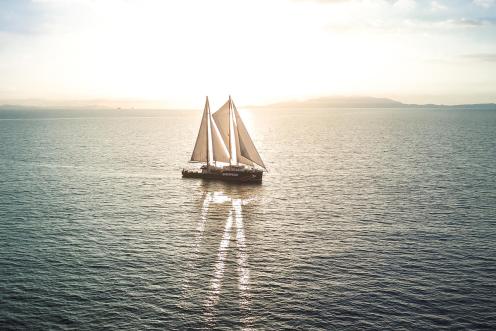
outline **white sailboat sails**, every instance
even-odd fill
[[[199,131],[191,159],[191,162],[207,162],[209,165],[215,161],[228,163],[230,160],[230,155],[226,147],[216,124],[212,119],[208,98],[207,97]]]
[[[227,146],[231,156],[230,163],[233,164],[243,164],[252,166],[256,164],[266,169],[266,168],[237,110],[231,98],[229,96],[229,100],[217,111],[213,115],[214,120],[217,124],[225,144]]]
[[[218,110],[213,114],[211,114],[208,100],[208,96],[207,98],[200,128],[193,153],[191,159],[192,162],[206,162],[210,164],[214,162],[222,162],[236,165],[240,164],[252,166],[257,165],[266,168],[239,114],[231,98]]]

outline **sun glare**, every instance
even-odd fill
[[[494,79],[487,77],[488,69],[493,68],[493,63],[477,54],[491,54],[495,50],[483,40],[495,29],[485,21],[444,19],[440,15],[448,8],[436,6],[420,13],[415,1],[340,1],[334,2],[310,1],[205,1],[189,0],[177,2],[161,1],[90,1],[67,2],[61,1],[36,2],[53,14],[43,24],[36,25],[36,33],[16,37],[10,34],[0,34],[9,49],[2,54],[3,86],[0,96],[32,98],[153,100],[165,106],[192,106],[198,104],[198,96],[210,95],[215,99],[231,94],[248,104],[262,104],[283,100],[336,94],[386,96],[425,94],[463,94],[486,93]],[[469,77],[474,83],[467,86],[465,77]],[[464,58],[463,54],[468,52],[476,54]]]

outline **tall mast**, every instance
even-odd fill
[[[207,137],[206,141],[207,147],[207,170],[210,164],[209,151],[209,144],[210,138],[209,131],[209,127],[211,127],[210,118],[210,110],[208,97],[207,95],[206,100],[207,114],[208,119],[207,122],[207,128],[206,133]]]
[[[234,127],[235,117],[234,110],[236,109],[231,97],[229,97],[230,105],[230,125],[229,127],[231,131],[231,125],[234,131]],[[239,142],[235,140],[236,138],[237,137],[233,137],[233,140],[235,143],[236,144],[235,149],[233,154],[236,153],[236,165],[239,166],[239,161],[238,157],[237,152],[239,148],[238,143]],[[238,134],[236,130],[236,135]],[[231,144],[231,139],[230,142]]]
[[[230,161],[230,165],[232,165],[232,158],[233,160],[232,153],[231,140],[232,135],[231,131],[232,117],[231,97],[229,94],[229,136],[228,134],[229,147]]]

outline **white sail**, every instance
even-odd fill
[[[246,158],[241,155],[240,148],[239,135],[236,120],[233,116],[233,124],[235,135],[235,136],[236,158],[238,163],[240,163],[252,166],[255,164],[250,160]]]
[[[232,105],[231,98],[218,110],[212,115],[218,127],[224,142],[229,151],[230,159],[230,164],[237,164],[239,160],[237,156],[240,153],[236,153],[237,139],[237,130],[235,129],[234,118],[231,105]],[[244,164],[253,165],[250,161],[249,163],[243,162]]]
[[[219,130],[223,140],[226,146],[230,146],[230,144],[229,139],[230,139],[229,135],[230,129],[229,130],[230,120],[230,101],[228,100],[221,108],[212,114],[212,116]]]
[[[239,163],[252,166],[256,164],[265,168],[264,164],[250,137],[246,128],[240,116],[230,98],[223,106],[212,115],[224,142],[228,149],[231,148],[231,151],[229,151],[231,163]]]
[[[209,156],[208,149],[209,138],[208,140],[209,132],[208,128],[209,110],[209,106],[208,97],[207,97],[203,114],[200,127],[194,149],[191,158],[191,162],[208,162]]]
[[[246,128],[236,108],[233,103],[234,112],[239,143],[237,144],[239,147],[239,155],[244,158],[245,158],[262,167],[265,168],[265,166]]]
[[[212,143],[212,155],[213,161],[229,163],[230,161],[230,154],[225,144],[221,134],[214,120],[210,116],[210,123]]]

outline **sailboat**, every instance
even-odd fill
[[[220,108],[212,114],[210,110],[209,100],[207,95],[201,123],[195,145],[190,162],[194,162],[205,163],[198,169],[182,169],[182,176],[186,178],[192,178],[215,179],[234,182],[245,183],[261,183],[263,174],[266,168],[239,114],[230,96],[227,102]]]

